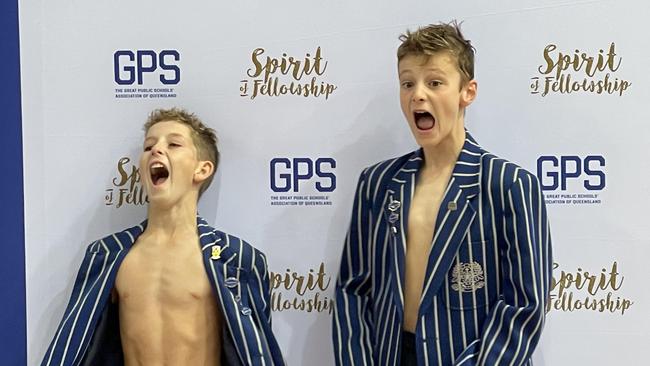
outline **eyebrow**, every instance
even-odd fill
[[[171,133],[166,136],[169,137],[179,138],[179,137],[184,139],[187,138],[183,135],[179,133]]]
[[[439,68],[428,68],[423,70],[423,71],[428,72],[434,72],[444,74],[446,75],[445,71]],[[413,72],[414,72],[413,70],[409,69],[405,69],[405,70],[400,71],[398,75],[400,76],[404,74],[404,73]]]
[[[166,136],[169,138],[179,138],[183,139],[187,138],[183,135],[179,133],[171,133]],[[151,140],[156,140],[156,137],[152,136],[148,136],[150,137],[146,137],[143,143],[147,144],[146,143]]]

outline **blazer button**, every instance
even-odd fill
[[[246,307],[242,307],[240,311],[242,315],[247,316],[249,316],[251,313],[252,312],[250,308]]]
[[[233,288],[237,286],[238,284],[238,280],[234,277],[227,277],[224,282],[225,286],[229,288]]]

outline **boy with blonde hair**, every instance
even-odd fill
[[[270,288],[265,255],[241,239],[210,227],[203,218],[197,216],[197,201],[213,179],[219,160],[215,133],[193,114],[173,108],[153,111],[144,127],[145,135],[139,170],[149,200],[147,220],[138,225],[96,241],[88,247],[61,323],[44,357],[42,365],[285,365],[271,327]]]

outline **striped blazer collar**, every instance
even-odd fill
[[[485,152],[468,132],[466,132],[466,138],[463,146],[453,170],[452,175],[445,194],[444,208],[452,201],[448,200],[450,191],[458,190],[462,191],[462,197],[468,200],[478,195],[480,191],[480,181],[481,157]],[[386,203],[386,208],[392,201],[398,201],[400,206],[397,212],[401,221],[408,223],[408,209],[413,195],[418,174],[424,160],[423,149],[418,149],[411,154],[403,165],[394,175],[388,185],[388,190],[389,196]]]
[[[467,192],[468,197],[473,197],[479,193],[480,186],[479,182],[480,166],[481,157],[485,152],[468,132],[466,132],[466,138],[463,146],[456,163],[452,175],[452,182],[458,185],[462,189]],[[417,178],[417,174],[424,160],[424,156],[423,149],[421,148],[411,154],[406,162],[392,178],[393,189],[400,185],[404,185]]]
[[[481,158],[485,151],[479,146],[471,135],[466,131],[466,139],[452,174],[453,182],[455,184],[463,191],[466,198],[470,199],[476,196],[480,190],[480,180]]]
[[[201,217],[197,216],[197,225],[201,249],[204,255],[204,259],[210,257],[210,259],[229,265],[233,265],[238,262],[232,260],[237,256],[237,252],[230,247],[230,241],[223,235],[218,232],[212,227]]]
[[[473,200],[480,192],[481,157],[485,152],[476,142],[470,134],[466,132],[466,137],[439,209],[429,260],[426,271],[427,275],[421,299],[420,311],[426,310],[450,267],[457,250],[476,213],[476,207]],[[409,209],[415,188],[418,173],[424,160],[423,151],[420,149],[413,152],[388,184],[388,194],[384,207],[385,218],[389,223],[389,229],[396,240],[393,250],[393,274],[392,278],[396,303],[401,315],[404,304],[403,291],[405,259]]]

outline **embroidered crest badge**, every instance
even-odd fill
[[[471,292],[484,287],[485,283],[484,272],[480,264],[475,261],[471,263],[458,263],[452,270],[452,289],[459,292]]]

